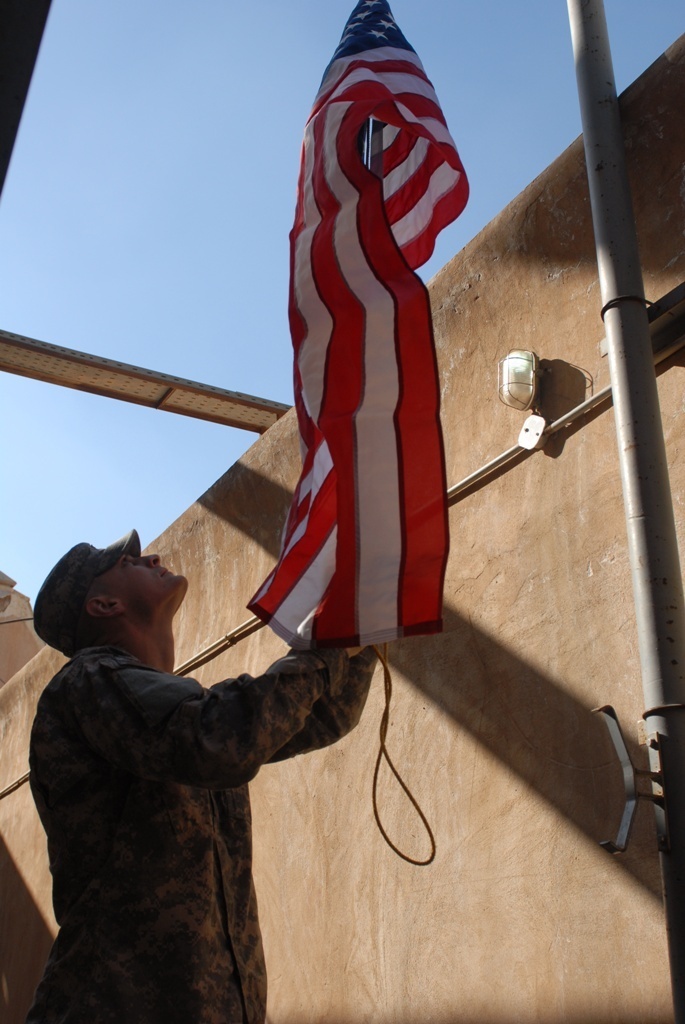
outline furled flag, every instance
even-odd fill
[[[280,559],[248,606],[294,648],[362,645],[441,631],[442,594],[448,547],[445,464],[439,414],[439,386],[428,291],[414,270],[431,256],[438,231],[460,214],[469,195],[466,177],[433,89],[414,50],[397,27],[386,0],[362,0],[355,7],[321,85],[305,128],[295,220],[291,236],[290,324],[294,351],[294,378],[303,467],[286,524]],[[382,157],[366,167],[361,140],[370,117],[382,124]]]

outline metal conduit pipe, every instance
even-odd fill
[[[222,652],[263,627],[266,623],[255,615],[232,630],[182,664],[174,669],[174,675],[185,676],[192,670],[204,664]]]
[[[662,774],[667,822],[657,807],[657,824],[676,1024],[685,1024],[685,751],[685,605],[660,410],[649,335],[641,269],[603,0],[567,0],[580,104],[590,197],[609,359],[635,607],[651,770]]]

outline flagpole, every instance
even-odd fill
[[[667,815],[655,803],[676,1024],[685,1024],[685,786],[685,618],[682,582],[662,423],[651,347],[639,254],[603,0],[567,0],[574,52],[604,320],[607,340],[634,597],[651,770],[661,772]]]

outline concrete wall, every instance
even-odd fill
[[[31,619],[33,614],[29,598],[15,590],[15,581],[0,571],[0,688],[44,646],[43,642],[35,633]]]
[[[441,636],[393,644],[390,651],[395,687],[389,742],[392,755],[434,827],[438,853],[430,867],[414,867],[399,859],[384,843],[372,818],[371,785],[383,699],[380,672],[359,730],[330,750],[264,769],[252,785],[256,850],[255,867],[270,978],[270,1020],[273,1024],[449,1022],[469,1024],[667,1024],[672,1018],[655,834],[650,806],[642,806],[627,854],[613,859],[597,843],[615,834],[622,807],[620,773],[594,706],[613,702],[631,736],[643,708],[612,412],[590,414],[561,437],[467,494],[450,511],[452,548],[446,583],[446,629]],[[511,347],[532,347],[546,362],[546,411],[575,404],[589,380],[596,390],[608,382],[608,368],[598,349],[602,327],[581,144],[576,142],[433,280],[431,288],[442,382],[448,481],[453,484],[516,442],[523,417],[497,401],[497,361]],[[189,596],[179,616],[179,663],[247,618],[244,605],[274,562],[282,522],[298,473],[296,424],[290,414],[276,425],[152,546],[190,580]],[[685,69],[685,36],[626,93],[623,108],[648,297],[655,300],[685,279],[685,139],[682,128]],[[25,786],[0,801],[2,924],[0,930],[5,1018],[20,1022],[27,992],[39,974],[51,925],[43,841]],[[45,650],[0,693],[3,723],[0,789],[25,770],[27,733],[36,695],[61,659]],[[659,385],[679,529],[685,494],[683,358],[677,355],[660,372]],[[379,811],[392,838],[413,857],[427,854],[429,841],[401,790],[385,770],[379,786]],[[283,647],[265,628],[199,671],[202,682],[265,667]],[[8,957],[21,935],[22,954]],[[27,912],[33,926],[24,939]]]

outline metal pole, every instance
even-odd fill
[[[657,388],[649,337],[642,278],[603,0],[567,0],[576,68],[599,275],[608,348],[633,587],[648,734],[654,737],[650,752],[651,768],[662,772],[667,813],[667,836],[657,808],[657,821],[676,1024],[685,1024],[685,727],[685,618],[682,582]]]

